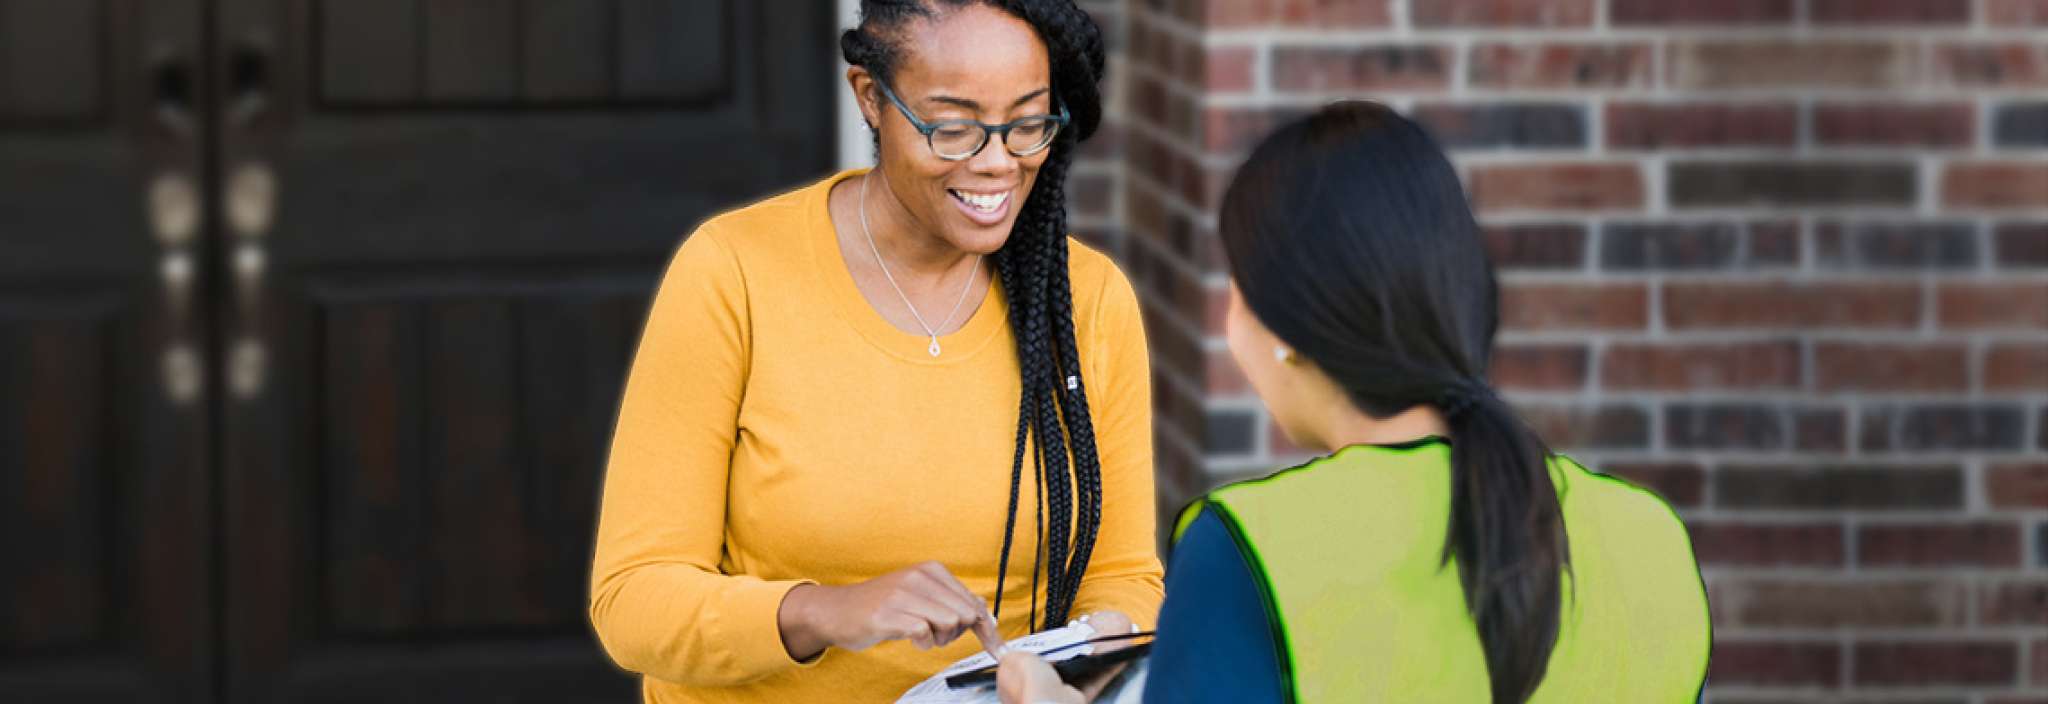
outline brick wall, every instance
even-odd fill
[[[2040,0],[1133,0],[1089,3],[1117,25],[1116,122],[1078,183],[1084,227],[1119,253],[1145,299],[1155,366],[1162,512],[1170,511],[1203,488],[1305,459],[1279,436],[1229,361],[1220,337],[1223,285],[1213,214],[1220,191],[1244,150],[1276,121],[1341,97],[1373,97],[1418,115],[1454,150],[1506,283],[1502,343],[1493,374],[1547,438],[1589,464],[1653,487],[1682,511],[1706,571],[1718,631],[1710,701],[2048,702],[2048,257],[2048,2]]]

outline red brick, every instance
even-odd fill
[[[1756,265],[1773,265],[1796,266],[1802,257],[1800,240],[1801,224],[1794,221],[1765,221],[1751,224],[1750,257]]]
[[[1242,92],[1252,90],[1254,83],[1253,75],[1256,51],[1247,47],[1211,47],[1202,56],[1202,79],[1200,87],[1210,93]]]
[[[1841,685],[1841,646],[1831,642],[1740,641],[1715,639],[1708,678],[1714,685],[1836,688]]]
[[[1859,449],[1869,452],[1983,451],[2011,451],[2024,447],[2026,409],[2017,404],[2000,402],[1964,403],[1950,401],[1891,405],[1867,404],[1861,409]]]
[[[1494,351],[1488,378],[1499,388],[1513,390],[1541,390],[1564,391],[1583,389],[1588,379],[1589,352],[1584,345],[1504,345]]]
[[[1793,435],[1794,449],[1806,451],[1820,451],[1839,452],[1847,449],[1847,411],[1843,409],[1803,409],[1795,412],[1793,418],[1794,426]]]
[[[2013,222],[2001,224],[1994,229],[1995,260],[2000,267],[2013,269],[2024,268],[2048,268],[2048,221],[2035,222]]]
[[[1280,91],[1331,92],[1410,90],[1441,90],[1449,87],[1452,57],[1446,47],[1429,45],[1355,47],[1278,47],[1273,50],[1270,71],[1274,88]]]
[[[1984,477],[1984,492],[1987,500],[1992,507],[1998,508],[2035,509],[2048,508],[2048,462],[2036,463],[2000,464],[1987,468]]]
[[[1841,523],[1772,524],[1768,523],[1703,523],[1689,526],[1695,553],[1702,565],[1759,566],[1843,566],[1846,562],[1846,534]]]
[[[1645,390],[1780,389],[1795,388],[1801,384],[1801,350],[1797,341],[1686,345],[1616,344],[1602,354],[1601,377],[1603,387],[1618,390]]]
[[[1645,409],[1636,406],[1615,404],[1590,406],[1552,405],[1518,406],[1517,411],[1530,428],[1553,449],[1565,452],[1588,449],[1643,449],[1649,446],[1649,417]]]
[[[1168,377],[1181,378],[1175,371],[1155,368],[1153,388],[1153,405],[1157,424],[1163,427],[1171,427],[1182,437],[1198,441],[1205,436],[1207,425],[1207,416],[1200,399],[1191,397],[1181,390],[1183,386]]]
[[[1971,329],[1996,328],[2048,328],[2048,284],[1953,283],[1942,285],[1938,291],[1938,319],[1943,327]]]
[[[1387,26],[1391,21],[1387,2],[1358,2],[1347,0],[1212,0],[1206,3],[1207,17],[1204,26],[1208,29],[1240,28],[1269,25],[1315,28],[1358,28]]]
[[[1944,25],[1967,24],[1970,19],[1970,2],[1966,0],[1809,0],[1808,18],[1812,23],[1822,25]]]
[[[1572,270],[1584,268],[1587,236],[1585,225],[1572,223],[1547,223],[1543,224],[1495,225],[1483,228],[1490,259],[1495,266],[1504,269]]]
[[[1108,174],[1099,173],[1077,173],[1070,176],[1067,184],[1068,202],[1071,214],[1079,216],[1107,218],[1112,215],[1111,210],[1112,180]]]
[[[1853,645],[1854,684],[1868,686],[1931,686],[1944,685],[2009,686],[2017,683],[2019,659],[2018,645],[2010,641],[1955,641],[1933,642],[1914,641],[1890,643],[1859,642]]]
[[[1796,143],[1798,131],[1798,107],[1790,103],[1744,104],[1691,103],[1609,103],[1605,113],[1606,145],[1619,149],[1654,149],[1658,148],[1791,146]]]
[[[1598,471],[1627,481],[1632,484],[1653,491],[1667,503],[1678,508],[1696,507],[1701,503],[1704,491],[1704,470],[1697,464],[1678,462],[1620,462],[1603,464]]]
[[[1979,88],[1997,87],[2024,88],[2048,87],[2048,43],[2029,44],[2023,43],[1968,44],[1953,43],[1935,46],[1932,50],[1932,83],[1946,87]]]
[[[1186,3],[1201,8],[1206,12],[1201,19],[1201,25],[1209,29],[1226,29],[1261,26],[1270,23],[1274,16],[1274,5],[1276,0],[1238,0],[1225,2]]]
[[[1204,314],[1203,319],[1204,329],[1212,334],[1221,334],[1226,330],[1225,326],[1229,308],[1229,289],[1222,287],[1211,287],[1206,289],[1203,306]]]
[[[1838,581],[1769,578],[1754,580],[1722,580],[1709,584],[1710,610],[1715,626],[1753,626],[1777,628],[1920,627],[1962,626],[1967,620],[1967,591],[1961,583],[1929,581]]]
[[[1483,211],[1529,210],[1640,210],[1646,200],[1640,167],[1633,163],[1561,163],[1557,164],[1522,164],[1473,167],[1470,198],[1476,208]]]
[[[1202,112],[1203,132],[1203,147],[1212,153],[1233,154],[1247,151],[1279,125],[1304,114],[1304,110],[1293,108],[1229,108],[1209,107]]]
[[[1205,393],[1211,397],[1229,397],[1253,393],[1250,384],[1235,360],[1227,350],[1207,352],[1205,363]]]
[[[1822,391],[1966,391],[1969,385],[1967,351],[1962,345],[1937,344],[1933,345],[1842,343],[1819,343],[1815,349],[1814,371],[1816,387]]]
[[[1083,159],[1093,159],[1108,162],[1120,161],[1123,157],[1122,126],[1111,118],[1106,118],[1094,134],[1085,142],[1081,143],[1079,156]]]
[[[1814,139],[1820,144],[1830,146],[1897,146],[1962,147],[1972,145],[1974,140],[1975,110],[1969,103],[1912,104],[1888,103],[1839,103],[1816,105],[1814,116]]]
[[[1877,466],[1807,462],[1784,464],[1723,464],[1711,479],[1716,505],[1732,509],[1798,509],[1824,511],[1855,510],[1961,510],[1965,504],[1962,468],[1953,465]]]
[[[1131,28],[1127,37],[1126,55],[1130,61],[1156,68],[1163,74],[1177,76],[1180,44],[1174,35],[1149,23],[1137,23]]]
[[[1956,220],[1918,222],[1897,218],[1883,220],[1847,221],[1824,220],[1815,224],[1815,258],[1824,270],[1875,270],[1942,269],[1966,271],[1976,270],[1980,261],[1978,227],[1972,222]]]
[[[1410,18],[1415,27],[1423,28],[1470,27],[1586,27],[1591,25],[1595,10],[1593,0],[1410,0]]]
[[[1424,126],[1442,147],[1452,150],[1486,148],[1577,149],[1588,145],[1586,112],[1576,105],[1534,101],[1476,103],[1421,103],[1411,109],[1408,115]]]
[[[2033,642],[2031,648],[2032,656],[2032,662],[2030,666],[2030,683],[2035,686],[2048,686],[2048,639],[2041,639]]]
[[[2048,626],[2048,580],[2027,580],[1983,584],[1980,588],[1980,621],[1987,625]]]
[[[1774,207],[1778,208],[1872,206],[1906,207],[1918,202],[1917,165],[1907,161],[1788,161],[1780,157],[1768,160],[1696,161],[1671,162],[1667,168],[1667,197],[1672,207]]]
[[[2048,162],[1970,162],[1949,164],[1942,175],[1942,196],[1944,204],[1950,208],[2048,208]]]
[[[1853,88],[1896,88],[1908,85],[1915,77],[1916,54],[1914,45],[1904,41],[1787,39],[1779,40],[1707,40],[1675,43],[1670,49],[1669,76],[1672,85],[1685,89],[1708,90],[1728,89]]]
[[[1742,25],[1787,24],[1793,19],[1793,0],[1611,0],[1610,19],[1615,26],[1664,25]]]
[[[2009,522],[1974,522],[1958,524],[1867,524],[1858,531],[1857,563],[1864,566],[1935,567],[1979,566],[1984,567],[2018,567],[2021,560],[2021,532],[2018,524]]]
[[[1504,328],[1512,330],[1639,330],[1646,327],[1648,318],[1647,291],[1641,284],[1529,284],[1505,286],[1502,294],[1500,318]]]
[[[1776,282],[1768,283],[1667,283],[1663,303],[1665,323],[1674,329],[1731,328],[1757,328],[1803,330],[1834,327],[1855,328],[1913,328],[1920,320],[1920,289],[1916,284],[1870,283],[1802,283]]]
[[[1999,28],[2033,26],[2048,26],[2048,0],[1986,0],[1985,10],[1986,21],[1990,26]]]
[[[1469,78],[1473,87],[1493,89],[1545,89],[1646,88],[1653,83],[1651,46],[1639,43],[1488,43],[1474,46],[1471,52]]]
[[[1988,350],[1985,357],[1983,381],[1985,391],[1996,392],[2019,390],[2048,390],[2048,342],[2026,343],[1997,343]]]

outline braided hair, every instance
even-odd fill
[[[1028,444],[1040,503],[1034,510],[1040,535],[1034,540],[1031,621],[1049,629],[1067,620],[1088,564],[1101,520],[1102,493],[1100,464],[1075,337],[1072,295],[1068,264],[1065,179],[1078,144],[1099,127],[1103,107],[1098,85],[1106,65],[1100,28],[1070,0],[861,0],[861,24],[840,36],[843,58],[887,83],[903,53],[902,30],[909,21],[976,4],[989,5],[1031,25],[1048,49],[1053,98],[1068,111],[1072,121],[1057,136],[1008,237],[991,259],[1005,291],[1019,361],[1021,389],[1015,443],[994,610],[1000,616]],[[1047,585],[1043,621],[1038,620],[1037,594],[1041,568]]]

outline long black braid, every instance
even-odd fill
[[[1016,437],[995,604],[998,616],[1015,528],[1027,442],[1033,443],[1030,454],[1041,503],[1035,510],[1040,538],[1035,542],[1031,615],[1043,628],[1052,628],[1067,620],[1087,568],[1101,520],[1102,485],[1099,460],[1075,336],[1068,258],[1065,180],[1078,143],[1091,135],[1100,123],[1102,108],[1098,84],[1106,65],[1100,27],[1070,0],[861,0],[861,24],[840,37],[845,61],[863,67],[885,82],[901,56],[900,29],[913,18],[937,18],[941,12],[978,3],[996,8],[1030,23],[1048,48],[1053,93],[1073,119],[1052,147],[1004,245],[991,257],[1008,300],[1008,314],[1017,346],[1021,386]],[[1042,565],[1048,591],[1043,621],[1038,621],[1037,587]]]

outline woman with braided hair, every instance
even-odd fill
[[[1126,631],[1150,623],[1163,596],[1155,538],[1148,357],[1136,296],[1110,260],[1067,236],[1064,188],[1075,150],[1100,124],[1103,47],[1099,29],[1071,0],[863,0],[861,24],[841,37],[848,83],[873,134],[878,163],[709,219],[680,246],[660,284],[627,382],[611,447],[593,570],[590,615],[600,641],[617,664],[641,675],[649,702],[886,701],[982,645],[1084,619],[1098,631]]]
[[[1711,639],[1704,589],[1684,526],[1661,498],[1551,453],[1485,381],[1499,314],[1496,280],[1454,167],[1420,125],[1379,104],[1343,101],[1281,127],[1253,151],[1226,191],[1218,221],[1232,281],[1226,333],[1231,354],[1289,439],[1329,453],[1313,462],[1212,491],[1181,513],[1156,640],[1140,686],[1122,691],[1159,703],[1358,702],[1693,702],[1700,696]],[[1006,655],[997,678],[1005,703],[1073,702],[1084,699],[1034,655]]]

